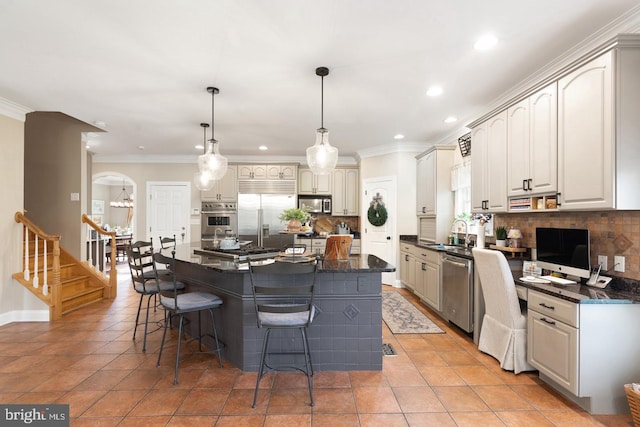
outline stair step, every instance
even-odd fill
[[[92,289],[87,289],[86,291],[72,297],[63,299],[62,304],[62,310],[63,314],[72,311],[103,299],[103,288],[94,288]]]

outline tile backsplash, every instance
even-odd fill
[[[608,264],[609,270],[606,274],[610,276],[624,277],[640,280],[640,211],[607,211],[603,212],[531,213],[495,214],[494,227],[502,225],[508,228],[512,227],[520,229],[523,235],[521,246],[535,249],[535,227],[584,228],[590,230],[591,258],[592,265],[597,264],[597,255],[604,255],[608,256]],[[621,255],[625,257],[625,272],[613,272],[614,256]]]

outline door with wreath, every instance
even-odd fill
[[[396,223],[396,198],[395,194],[396,182],[396,177],[381,177],[364,180],[361,204],[362,212],[361,224],[363,224],[361,233],[363,252],[375,255],[392,265],[397,266],[397,258],[398,244],[395,231]],[[382,283],[399,287],[399,282],[396,278],[396,272],[382,273]]]

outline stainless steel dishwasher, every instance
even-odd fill
[[[443,306],[443,314],[445,318],[467,332],[473,332],[473,260],[444,253],[442,259],[442,284]]]

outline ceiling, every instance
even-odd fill
[[[321,126],[321,80],[314,72],[321,65],[331,69],[324,79],[324,126],[330,130],[330,142],[339,148],[341,157],[357,157],[372,148],[432,143],[464,132],[464,126],[484,113],[494,101],[565,52],[625,13],[636,16],[640,10],[637,0],[484,0],[437,1],[433,0],[187,0],[113,0],[109,1],[67,0],[0,0],[0,97],[36,111],[59,111],[106,130],[89,137],[89,147],[98,160],[195,159],[203,151],[194,147],[205,139],[200,122],[211,122],[211,96],[205,88],[214,85],[221,90],[215,98],[215,137],[220,143],[220,152],[232,160],[262,156],[278,158],[303,158],[306,148],[315,142],[315,129]],[[472,49],[477,37],[492,32],[500,41],[494,49],[482,52]],[[445,90],[440,97],[426,97],[426,90],[435,83]],[[453,115],[460,120],[450,125],[442,120]],[[260,144],[269,147],[267,152],[257,151]],[[404,140],[394,140],[396,133],[405,135]]]

